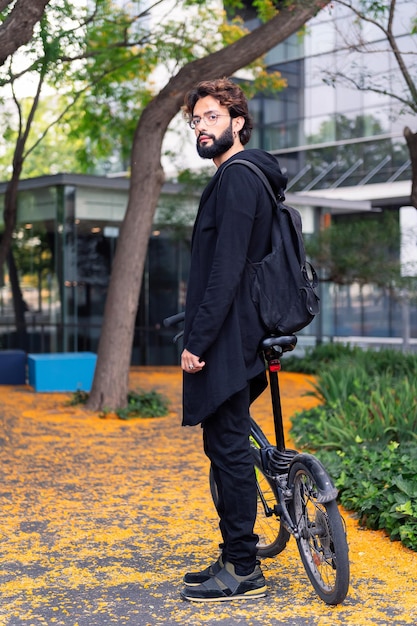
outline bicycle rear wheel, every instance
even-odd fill
[[[349,566],[348,547],[343,519],[340,514],[335,500],[323,503],[319,502],[319,492],[312,472],[301,462],[295,462],[290,469],[289,482],[293,490],[293,498],[290,508],[291,517],[299,532],[297,544],[300,555],[307,574],[314,588],[321,599],[329,605],[334,605],[343,602],[347,594],[349,585]]]
[[[279,502],[274,481],[265,474],[262,467],[259,449],[252,446],[251,450],[254,457],[254,461],[256,476],[258,497],[257,498],[257,516],[254,531],[259,537],[257,548],[258,556],[264,558],[276,556],[284,550],[290,538],[290,534],[281,522],[277,512],[276,506]]]

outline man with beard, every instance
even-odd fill
[[[212,160],[218,169],[203,192],[193,231],[190,267],[184,325],[184,349],[181,356],[181,366],[183,370],[183,425],[202,424],[204,450],[210,461],[218,495],[219,528],[222,536],[221,555],[202,571],[186,573],[182,598],[192,601],[214,601],[264,597],[267,591],[264,577],[256,557],[258,536],[254,533],[257,506],[257,493],[254,468],[249,441],[250,428],[249,405],[266,387],[265,368],[257,350],[264,331],[251,297],[246,270],[248,261],[257,262],[270,252],[273,203],[259,177],[243,163],[230,164],[237,159],[245,159],[254,163],[264,172],[276,194],[285,187],[286,181],[275,158],[263,150],[244,148],[251,136],[252,125],[245,96],[239,86],[227,79],[201,82],[187,94],[183,110],[190,126],[195,131],[197,152],[203,158]]]

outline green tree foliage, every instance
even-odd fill
[[[22,170],[22,176],[26,178],[45,175],[52,175],[61,172],[83,172],[77,157],[77,152],[85,142],[82,136],[72,136],[70,120],[61,120],[60,123],[55,123],[61,113],[68,105],[68,98],[55,94],[53,98],[49,97],[39,101],[31,127],[31,132],[29,138],[41,138],[34,147],[25,154]],[[6,115],[6,106],[0,110],[0,119],[5,129],[4,138],[6,140],[0,151],[0,180],[5,181],[11,177],[13,170],[13,156],[16,148],[17,132],[17,118],[13,119],[11,115]],[[19,100],[23,118],[27,118],[32,102],[29,97],[25,97]]]
[[[8,259],[11,281],[16,282],[18,274],[11,267],[13,251],[9,252],[16,224],[18,183],[22,176],[55,173],[59,170],[95,172],[97,160],[118,157],[118,161],[126,165],[133,138],[133,133],[142,109],[152,97],[152,74],[161,62],[174,66],[187,61],[191,48],[201,40],[209,42],[205,48],[198,44],[203,54],[213,39],[207,10],[187,1],[192,18],[185,24],[173,20],[167,7],[165,17],[150,24],[149,11],[160,2],[144,7],[139,3],[121,7],[110,0],[97,0],[87,3],[73,3],[66,0],[51,0],[38,23],[32,40],[12,55],[0,69],[0,121],[3,132],[4,143],[0,148],[1,177],[8,181],[4,204],[4,228],[0,244],[0,268]],[[13,285],[15,317],[20,327],[25,328],[24,309],[19,286]]]
[[[168,35],[175,41],[176,54],[179,59],[187,55],[191,44],[183,25],[178,24],[175,32],[173,24],[163,21],[150,29],[148,12],[152,7],[135,12],[121,8],[110,0],[97,0],[87,5],[52,0],[46,9],[31,42],[12,56],[0,74],[1,123],[6,141],[1,155],[2,177],[7,179],[18,164],[24,176],[53,173],[53,168],[65,169],[68,163],[79,172],[93,172],[98,159],[111,156],[118,151],[124,163],[128,159],[134,130],[140,111],[152,96],[150,78],[158,63],[169,58],[174,46]],[[43,158],[45,152],[58,142],[62,148],[49,159]],[[200,36],[206,39],[208,32],[200,26]]]
[[[246,33],[241,20],[237,17],[230,22],[225,22],[225,14],[211,4],[187,1],[181,5],[187,12],[187,21],[179,21],[170,16],[158,22],[147,17],[147,13],[142,17],[144,23],[132,22],[129,15],[121,14],[116,23],[127,32],[126,39],[131,39],[141,31],[140,45],[130,48],[116,48],[110,58],[107,50],[115,48],[115,35],[113,27],[99,22],[89,31],[90,46],[98,52],[90,57],[83,70],[82,82],[90,84],[71,113],[71,127],[70,138],[88,137],[88,141],[78,148],[76,153],[81,171],[94,172],[102,163],[107,171],[112,168],[128,170],[133,136],[142,110],[156,94],[161,75],[170,78],[182,66],[202,56],[214,53],[220,45],[229,45]],[[247,87],[253,93],[257,90],[281,90],[286,84],[278,72],[266,74],[262,60],[257,58],[249,65],[253,78]],[[98,73],[100,77],[106,67],[108,72],[98,80],[94,78]]]
[[[160,1],[141,9],[140,2],[125,9],[108,0],[96,0],[87,6],[51,0],[31,42],[14,55],[0,73],[0,119],[6,141],[0,152],[0,177],[6,180],[11,176],[14,167],[21,167],[21,174],[25,176],[53,173],[60,169],[91,173],[128,168],[133,135],[140,113],[155,94],[162,66],[168,78],[181,65],[197,57],[214,51],[221,42],[231,43],[245,32],[238,18],[231,24],[224,22],[224,13],[210,5],[189,1],[181,4],[187,7],[187,22],[175,20]],[[262,63],[258,58],[252,65],[253,78],[252,89],[280,89],[286,84],[278,73],[266,74]],[[157,20],[151,18],[152,9],[159,5],[164,17]]]

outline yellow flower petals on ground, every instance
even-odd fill
[[[204,567],[216,557],[219,538],[216,515],[208,488],[208,464],[202,449],[201,428],[181,428],[181,370],[176,367],[144,367],[131,369],[130,389],[157,390],[170,400],[170,414],[163,418],[131,420],[103,419],[79,406],[68,406],[71,394],[37,394],[29,387],[0,387],[0,441],[1,463],[0,500],[0,626],[95,626],[122,625],[139,626],[186,625],[251,626],[368,626],[409,625],[417,623],[417,554],[388,539],[383,533],[360,529],[353,513],[343,511],[349,539],[352,581],[349,594],[342,606],[329,607],[318,599],[304,571],[293,538],[281,556],[263,561],[270,596],[261,600],[202,605],[183,602],[179,596],[184,571]],[[303,394],[310,389],[311,377],[283,372],[280,376],[286,432],[289,427],[289,417],[301,408],[313,407],[317,400]],[[254,405],[252,413],[272,440],[274,434],[268,391]]]

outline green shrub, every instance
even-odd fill
[[[337,343],[326,343],[311,347],[306,348],[304,355],[300,357],[296,355],[297,347],[294,354],[290,353],[285,354],[283,358],[283,368],[286,371],[301,372],[308,374],[315,374],[321,371],[324,366],[333,362],[337,361],[344,356],[352,357],[353,358],[361,351],[360,348],[350,346]]]
[[[296,356],[296,352],[284,355],[283,360],[283,370],[319,375],[330,365],[343,360],[346,366],[360,365],[365,368],[369,375],[385,373],[391,373],[394,377],[407,376],[412,377],[417,375],[417,354],[410,353],[406,354],[399,351],[388,349],[377,350],[373,349],[366,349],[338,343],[325,343],[306,349],[304,356],[300,357]]]
[[[386,445],[391,441],[404,442],[415,441],[417,446],[417,381],[406,378],[396,379],[389,375],[369,377],[365,371],[357,365],[349,371],[335,363],[330,369],[322,373],[312,392],[323,404],[319,407],[293,417],[292,435],[298,446],[314,448],[324,444],[327,448],[342,449],[357,442],[379,442]],[[307,422],[313,422],[312,426],[307,426]]]
[[[166,415],[168,412],[168,402],[162,395],[155,391],[146,392],[134,391],[130,391],[128,395],[128,403],[127,407],[117,410],[116,413],[121,419],[129,419],[141,417],[158,417]]]
[[[129,419],[141,417],[159,417],[168,414],[168,403],[165,397],[155,391],[146,392],[136,391],[128,391],[128,405],[115,411],[116,415],[122,419]],[[72,396],[69,402],[70,405],[85,404],[89,396],[88,392],[80,391],[76,391]],[[105,415],[109,411],[103,411]]]
[[[384,529],[392,539],[399,539],[406,546],[417,551],[417,356],[388,350],[376,351],[356,351],[322,362],[310,393],[320,400],[321,405],[293,416],[291,434],[298,447],[311,449],[322,460],[339,489],[340,501],[347,508],[358,512],[361,522],[370,528]]]
[[[334,478],[335,484],[340,492],[340,501],[346,508],[358,512],[361,523],[368,528],[385,530],[392,540],[400,540],[406,546],[417,551],[417,470],[416,445],[411,443],[400,444],[393,442],[386,446],[376,443],[358,444],[336,454],[325,450],[318,451],[317,455]]]
[[[69,407],[70,406],[75,406],[81,404],[86,404],[87,401],[89,396],[88,392],[80,390],[76,390],[71,396],[68,402]]]

